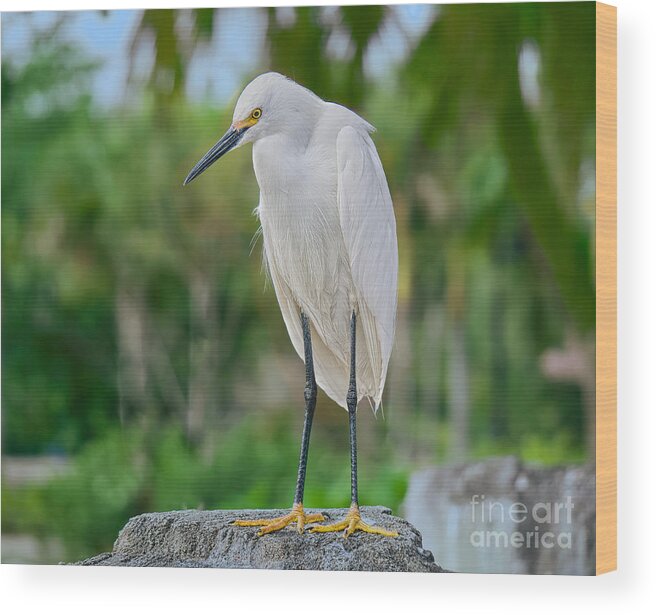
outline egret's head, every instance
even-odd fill
[[[184,181],[185,186],[227,152],[249,142],[254,142],[265,137],[285,131],[289,132],[302,130],[311,127],[313,115],[322,101],[313,93],[280,74],[272,72],[259,75],[245,87],[236,104],[231,126],[221,139],[212,147],[194,167]]]

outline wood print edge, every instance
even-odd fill
[[[595,255],[596,267],[596,573],[600,574],[617,569],[617,327],[617,217],[617,141],[617,14],[616,7],[596,2],[596,251]]]

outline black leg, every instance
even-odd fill
[[[356,428],[357,393],[356,370],[356,315],[353,311],[351,318],[351,325],[350,330],[351,340],[350,374],[349,385],[347,395],[347,405],[349,416],[350,445],[351,459],[351,502],[353,506],[358,506],[357,469],[357,451]]]
[[[309,514],[304,512],[303,501],[310,435],[317,397],[317,388],[314,371],[310,327],[309,321],[306,315],[301,312],[301,319],[303,335],[306,382],[304,391],[305,403],[305,413],[297,481],[293,505],[290,513],[280,517],[265,519],[236,519],[233,524],[239,526],[260,526],[258,537],[282,529],[295,522],[299,532],[303,532],[306,525],[326,521],[322,513],[313,513]]]
[[[349,512],[343,520],[327,525],[317,525],[311,528],[311,532],[331,532],[343,530],[345,538],[357,531],[391,537],[399,536],[397,532],[374,526],[370,526],[362,520],[359,509],[358,500],[357,471],[356,413],[357,407],[356,356],[356,315],[354,311],[351,316],[350,329],[350,376],[346,400],[349,417],[350,445],[351,459],[351,504]]]
[[[317,388],[314,371],[312,351],[311,335],[309,322],[307,316],[301,311],[301,320],[303,332],[306,383],[304,391],[305,403],[305,413],[299,464],[296,490],[294,500],[294,504],[302,504],[303,500],[309,445],[310,435],[316,403],[317,392]]]

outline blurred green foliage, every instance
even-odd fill
[[[174,425],[164,425],[147,434],[141,429],[113,429],[84,448],[77,457],[72,471],[45,484],[17,488],[3,487],[3,533],[32,534],[44,539],[55,534],[64,541],[67,561],[74,561],[111,547],[111,543],[128,518],[146,510],[275,508],[287,506],[297,469],[298,427],[288,414],[271,415],[261,422],[248,417],[223,434],[214,451],[208,455],[189,445],[180,429]],[[350,468],[348,456],[320,441],[314,444],[309,467],[311,474],[306,490],[306,502],[313,507],[348,507]],[[407,468],[383,462],[362,471],[362,498],[368,501],[381,502],[399,508],[406,487]]]
[[[3,453],[12,456],[60,453],[73,459],[71,474],[32,486],[3,485],[3,532],[61,537],[71,559],[106,549],[129,516],[145,511],[189,507],[284,507],[290,504],[296,468],[301,422],[303,368],[291,349],[271,288],[265,288],[252,212],[259,198],[247,148],[229,155],[203,180],[182,191],[181,182],[192,165],[230,123],[231,109],[190,101],[186,95],[191,61],[216,35],[226,10],[201,9],[183,14],[172,11],[141,11],[129,51],[133,64],[144,41],[153,47],[150,73],[130,76],[125,104],[103,109],[94,104],[91,83],[98,66],[62,34],[66,14],[31,40],[28,58],[2,54]],[[276,9],[261,9],[263,52],[252,74],[271,69],[290,75],[325,98],[351,106],[379,128],[376,139],[394,198],[400,249],[399,321],[385,404],[385,421],[360,412],[362,501],[399,507],[410,472],[422,464],[510,453],[541,464],[581,461],[593,451],[594,383],[594,193],[586,188],[594,177],[594,2],[444,6],[424,14],[424,26],[413,36],[405,32],[396,7],[300,8],[283,20]],[[321,396],[311,448],[306,505],[338,506],[348,504],[348,452],[345,414]],[[374,47],[389,45],[391,27],[401,33],[405,51],[375,79],[368,70]],[[348,43],[342,55],[328,51],[335,36]]]

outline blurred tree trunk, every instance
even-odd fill
[[[450,427],[449,458],[453,460],[464,460],[468,458],[470,451],[470,409],[469,388],[470,384],[465,315],[465,272],[464,257],[459,250],[454,249],[449,252],[449,284],[447,290],[447,324],[449,349],[448,366],[448,393],[449,415],[451,419]]]
[[[145,301],[145,293],[141,283],[123,269],[119,272],[115,297],[115,319],[117,331],[118,357],[118,366],[117,370],[119,399],[119,413],[123,426],[135,423],[140,425],[142,442],[134,462],[141,475],[143,488],[139,490],[132,512],[136,514],[152,509],[154,467],[152,458],[157,436],[158,422],[157,409],[153,398],[149,380],[148,339],[148,319]]]
[[[216,412],[217,390],[219,377],[217,361],[217,355],[219,343],[218,335],[216,293],[214,278],[206,269],[196,268],[189,274],[190,324],[188,399],[186,419],[187,436],[192,443],[201,443],[208,426],[208,418],[212,412]]]
[[[416,461],[415,456],[416,450],[414,432],[415,423],[414,416],[414,393],[415,377],[412,371],[413,358],[412,354],[411,324],[407,306],[400,303],[397,313],[396,329],[394,345],[386,387],[387,395],[386,403],[392,410],[385,418],[389,422],[388,437],[393,443],[392,448],[408,461]]]
[[[470,412],[469,389],[469,366],[466,349],[466,333],[464,324],[462,320],[456,320],[450,324],[449,339],[449,408],[451,419],[451,424],[449,448],[449,459],[458,461],[467,459],[470,452]]]
[[[125,273],[120,273],[118,278],[115,299],[115,317],[118,358],[117,372],[119,397],[119,410],[121,422],[125,423],[141,413],[149,410],[153,406],[148,384],[147,335],[146,331],[147,323],[143,289]]]
[[[491,305],[490,336],[492,348],[491,365],[491,386],[489,431],[493,439],[500,441],[507,436],[509,432],[508,425],[510,418],[508,414],[508,354],[505,344],[505,324],[507,319],[506,310],[507,299],[504,295],[504,289],[500,287],[495,289]]]
[[[437,420],[441,382],[439,377],[441,360],[443,355],[441,351],[442,346],[445,342],[444,312],[442,304],[432,301],[425,309],[421,324],[421,329],[417,353],[418,358],[417,367],[419,386],[417,394],[417,419],[429,419],[432,422]],[[421,420],[416,420],[417,428],[421,430],[423,424]]]

